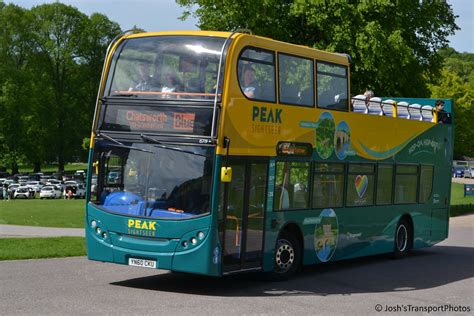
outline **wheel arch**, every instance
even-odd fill
[[[292,234],[298,241],[301,247],[302,252],[302,256],[303,258],[304,248],[304,241],[303,234],[299,226],[296,222],[291,221],[284,224],[280,230],[279,234],[277,235],[281,235],[284,231],[285,232]]]
[[[400,218],[398,222],[405,220],[409,223],[411,230],[410,228],[409,235],[409,241],[408,245],[409,249],[413,249],[414,240],[415,232],[415,228],[414,223],[412,217],[409,213],[404,213]]]

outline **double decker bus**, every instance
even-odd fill
[[[123,33],[110,44],[104,66],[91,135],[88,179],[98,179],[87,191],[86,230],[88,259],[119,264],[216,276],[240,272],[261,271],[276,279],[285,279],[303,266],[383,253],[393,253],[396,258],[406,256],[411,249],[431,246],[447,238],[448,232],[453,124],[437,122],[437,112],[432,111],[436,100],[420,99],[350,97],[350,56],[331,53],[242,33],[188,31],[190,32]],[[444,100],[446,112],[451,112],[452,100]]]

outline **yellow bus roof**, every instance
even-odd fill
[[[338,53],[329,52],[312,48],[307,46],[289,43],[276,40],[266,37],[259,36],[246,33],[237,33],[232,36],[234,38],[252,37],[259,40],[265,41],[275,47],[276,50],[281,50],[277,48],[286,47],[284,48],[295,50],[295,53],[305,52],[305,55],[317,53],[322,57],[329,58],[333,61],[336,61],[343,64],[349,64],[347,55]],[[124,39],[154,36],[168,36],[172,35],[183,36],[188,35],[193,36],[205,36],[226,38],[230,36],[233,32],[210,31],[192,30],[178,30],[174,31],[150,32],[145,32],[126,35]]]

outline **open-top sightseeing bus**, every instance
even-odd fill
[[[350,56],[331,53],[242,33],[190,31],[131,34],[121,34],[110,45],[104,66],[92,130],[88,176],[86,223],[87,254],[90,260],[216,276],[245,271],[262,271],[274,278],[286,278],[302,266],[382,253],[393,253],[397,257],[403,257],[412,249],[430,246],[447,238],[448,228],[453,132],[453,124],[439,124],[433,110],[434,100],[426,99],[350,98]],[[445,111],[451,112],[451,100],[445,100]],[[97,184],[90,186],[91,178],[97,178]]]

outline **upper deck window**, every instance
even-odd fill
[[[275,70],[274,53],[270,51],[254,48],[245,48],[239,57],[238,66],[238,75],[240,87],[244,95],[249,99],[267,101],[272,102],[276,102],[275,83]]]
[[[198,36],[156,36],[154,37],[133,38],[125,41],[116,51],[108,80],[108,86],[105,94],[109,96],[126,96],[131,95],[142,98],[167,99],[183,98],[188,99],[212,99],[215,95],[215,91],[219,59],[225,39],[221,38]]]
[[[279,54],[278,62],[279,68],[278,70],[279,74],[280,102],[282,103],[314,107],[314,85],[313,81],[314,75],[313,64],[312,60],[299,57],[282,54]]]
[[[343,111],[348,111],[348,82],[347,67],[342,65],[333,64],[324,62],[317,62],[317,106],[320,108],[324,108]]]

